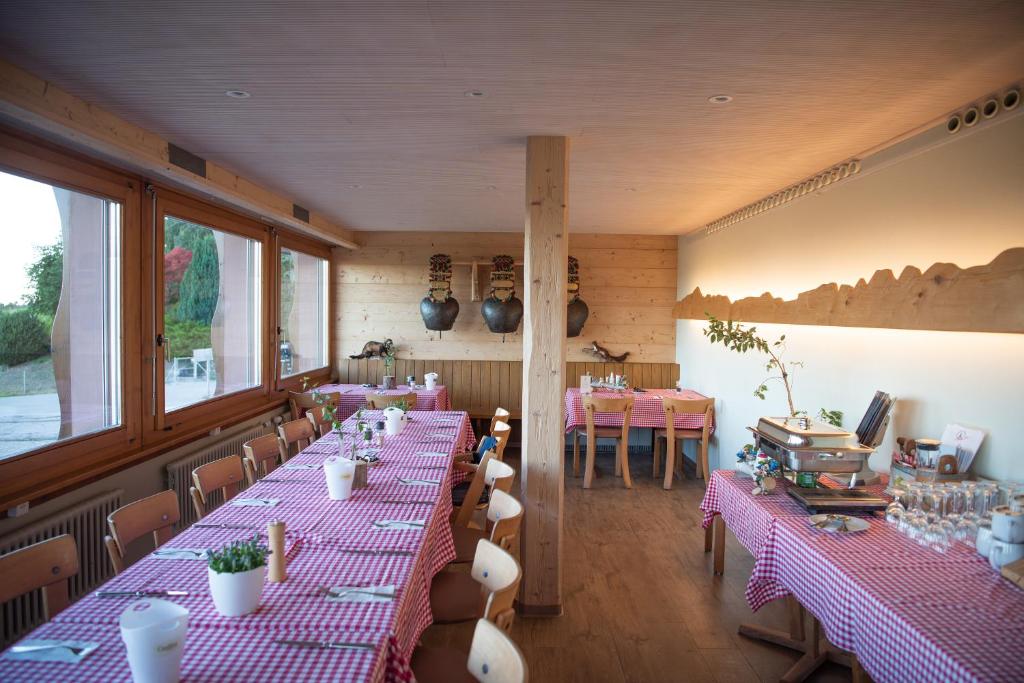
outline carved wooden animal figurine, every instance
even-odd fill
[[[390,338],[383,342],[369,341],[364,345],[360,354],[352,355],[348,356],[352,359],[373,358],[379,358],[390,353],[394,347],[393,342]]]
[[[605,362],[624,362],[630,354],[626,352],[617,356],[612,356],[607,348],[600,346],[595,340],[590,347],[586,347],[582,350],[595,356]]]

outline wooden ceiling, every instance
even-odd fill
[[[713,1],[556,2],[552,0],[357,2],[108,2],[81,0],[9,1],[0,4],[0,56],[114,113],[355,229],[518,231],[523,226],[525,136],[560,133],[571,137],[570,224],[578,232],[682,233],[1015,81],[1024,72],[1024,3],[1003,0],[811,2]],[[249,100],[228,99],[231,88],[251,92]],[[707,102],[716,93],[735,98],[723,106]]]

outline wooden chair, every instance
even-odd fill
[[[410,662],[415,679],[420,683],[528,683],[528,668],[523,654],[513,641],[499,628],[485,618],[477,621],[468,659],[463,652],[448,648],[435,648],[417,647]]]
[[[405,401],[410,407],[410,409],[415,409],[416,403],[416,392],[411,392],[400,395],[385,395],[370,392],[365,395],[368,408],[372,410],[380,410]]]
[[[173,525],[180,521],[180,510],[175,492],[170,489],[123,506],[110,514],[107,519],[110,532],[104,539],[115,573],[120,574],[124,569],[125,548],[133,541],[148,533],[152,533],[155,548],[171,539]]]
[[[474,475],[467,488],[464,496],[453,512],[454,526],[469,527],[475,512],[480,509],[484,509],[494,491],[503,491],[507,493],[511,490],[515,473],[510,466],[495,458],[493,451],[488,451],[479,465],[460,463],[455,466],[465,471],[473,471]],[[485,487],[488,491],[486,502],[483,498]],[[469,470],[465,467],[474,468]]]
[[[470,573],[450,571],[443,571],[434,576],[430,591],[430,603],[435,623],[444,624],[465,622],[483,618],[493,622],[506,633],[510,630],[515,614],[513,604],[521,577],[521,569],[513,556],[490,541],[479,540]]]
[[[44,618],[49,620],[67,607],[70,602],[68,580],[79,572],[79,559],[76,541],[71,535],[63,534],[0,556],[0,603],[4,603],[26,593],[42,588]]]
[[[497,407],[490,423],[489,432],[493,433],[495,428],[496,423],[500,422],[505,423],[509,423],[510,413],[509,411],[503,408]]]
[[[292,420],[302,419],[307,411],[317,406],[311,391],[303,392],[288,391],[288,401],[291,413]]]
[[[330,433],[333,428],[332,420],[326,418],[324,407],[319,405],[307,411],[305,416],[309,420],[313,427],[315,435],[317,439],[322,438],[325,434]]]
[[[511,427],[508,423],[501,421],[493,421],[490,435],[499,442],[495,449],[496,458],[503,461],[503,454],[511,435]]]
[[[477,543],[483,539],[489,540],[505,550],[510,550],[518,534],[522,521],[524,509],[521,503],[505,491],[499,489],[492,491],[486,510],[486,529],[477,529],[466,526],[452,526],[456,557],[451,563],[467,563],[473,560]]]
[[[659,462],[660,458],[658,446],[661,440],[665,440],[666,463],[663,489],[671,489],[677,456],[679,460],[679,470],[682,474],[682,450],[677,454],[676,443],[677,438],[681,446],[683,441],[689,439],[700,441],[699,452],[695,463],[697,478],[704,478],[708,470],[708,447],[710,432],[714,418],[714,399],[680,399],[667,396],[662,398],[667,428],[654,430],[655,444],[653,459],[653,475],[656,479],[659,475]],[[676,415],[691,415],[695,414],[704,416],[703,428],[699,430],[676,429],[674,425]]]
[[[277,467],[281,456],[280,437],[276,434],[270,434],[258,437],[243,444],[243,464],[250,482],[254,483],[260,478],[267,475]]]
[[[278,444],[282,463],[286,462],[292,455],[291,448],[294,444],[296,454],[308,446],[314,439],[313,427],[309,420],[302,418],[281,424],[278,428]]]
[[[219,459],[196,468],[192,472],[194,486],[190,487],[190,495],[199,520],[205,517],[209,494],[217,489],[221,490],[225,502],[237,494],[240,486],[246,476],[241,456],[233,455]]]
[[[594,472],[597,439],[613,439],[617,441],[617,447],[615,465],[615,476],[621,475],[627,488],[632,488],[628,462],[628,436],[634,401],[634,395],[614,398],[588,395],[582,397],[586,418],[586,431],[581,433],[579,429],[574,430],[573,442],[574,450],[574,476],[579,476],[579,438],[583,435],[586,439],[586,459],[583,489],[591,488]],[[596,413],[620,413],[623,417],[623,427],[596,427],[594,423]]]

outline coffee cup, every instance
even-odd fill
[[[1008,506],[1002,505],[992,509],[992,528],[993,538],[1010,543],[1024,543],[1024,512],[1014,511]]]
[[[992,527],[986,522],[979,524],[975,543],[978,554],[988,559],[993,538],[992,535]]]
[[[1024,494],[1020,494],[1013,497],[1010,502],[1010,508],[1015,511],[1020,512],[1024,512]]]
[[[1024,543],[1010,543],[996,539],[991,540],[991,547],[989,551],[989,561],[991,566],[995,569],[1000,569],[1003,565],[1011,563],[1024,558]]]

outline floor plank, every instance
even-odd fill
[[[746,604],[744,592],[754,559],[727,533],[725,576],[713,576],[711,553],[704,553],[699,505],[704,493],[703,480],[693,479],[692,462],[687,468],[687,476],[666,492],[651,475],[650,453],[630,456],[634,488],[626,490],[621,479],[611,476],[613,462],[611,454],[597,455],[603,474],[589,491],[582,490],[582,479],[572,477],[571,454],[567,455],[564,536],[564,615],[558,618],[517,618],[511,633],[529,660],[531,682],[589,681],[632,682],[661,681],[728,682],[775,681],[799,658],[797,653],[738,636],[737,629],[742,622],[784,629],[787,625],[785,607],[780,601],[752,614]],[[421,638],[424,645],[454,647],[467,650],[473,625],[432,626]],[[829,664],[807,680],[821,682],[850,681],[849,670]],[[505,460],[518,469],[518,453],[508,448]]]

